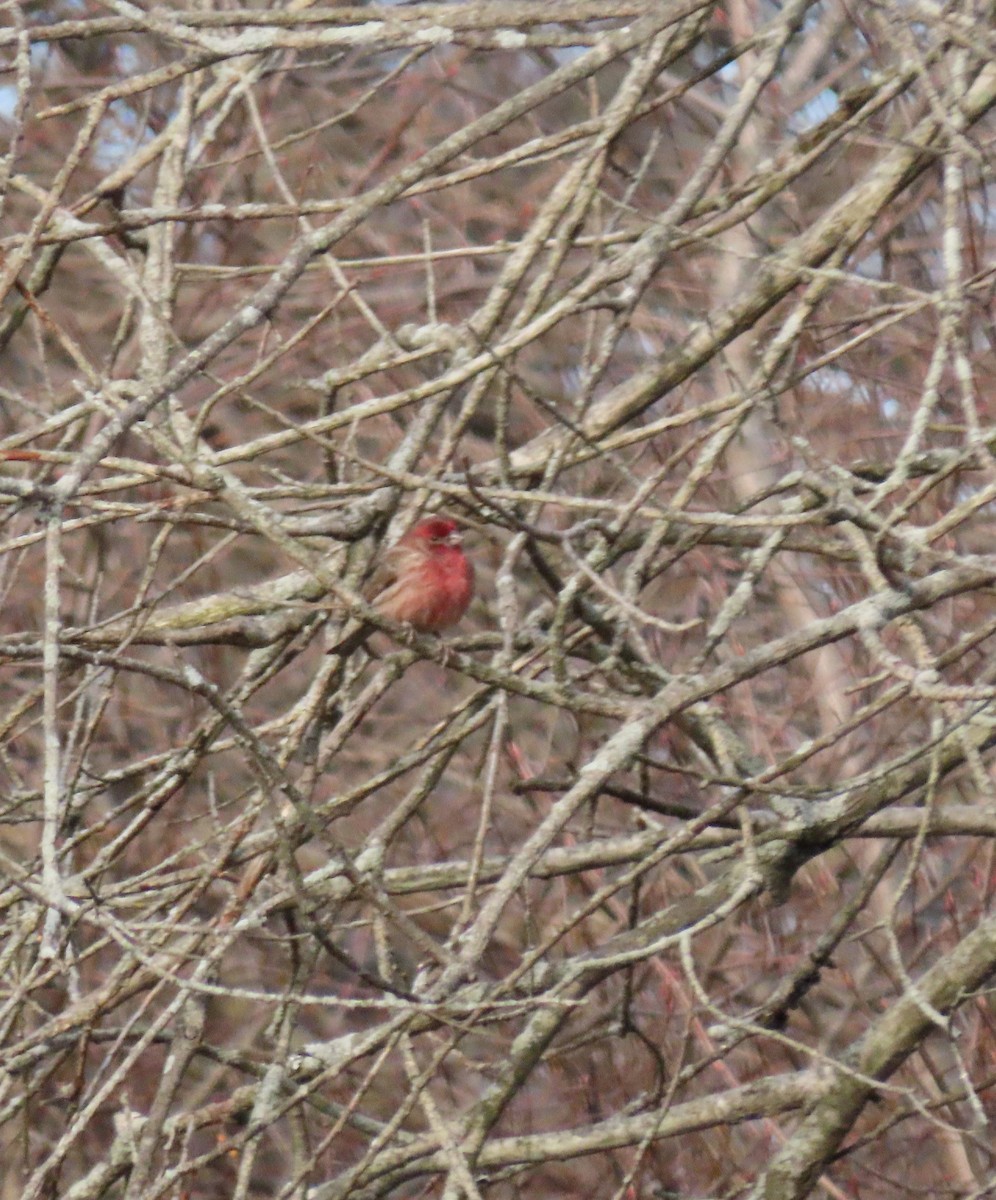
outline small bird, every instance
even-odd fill
[[[474,590],[474,568],[461,546],[461,537],[457,524],[449,518],[435,516],[421,520],[389,548],[364,591],[364,597],[380,615],[421,632],[436,632],[457,624],[468,608]],[[348,654],[364,641],[373,630],[366,624],[344,638],[330,651],[337,654]]]

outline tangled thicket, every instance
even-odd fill
[[[993,208],[996,7],[990,1],[517,0],[341,7],[12,0],[3,6],[0,453],[2,620],[0,912],[0,1199],[499,1197],[981,1197],[994,1189],[996,849],[996,550],[996,235]],[[428,510],[463,523],[480,584],[469,615],[445,640],[382,629],[353,654],[334,653],[378,553]]]

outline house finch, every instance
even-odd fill
[[[436,632],[456,624],[466,611],[473,594],[474,569],[460,545],[460,534],[456,523],[449,518],[431,517],[419,522],[388,550],[364,592],[364,597],[380,615],[421,632]],[[345,637],[332,650],[338,654],[350,653],[367,638],[373,630],[365,624]]]

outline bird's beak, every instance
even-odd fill
[[[448,535],[445,539],[447,545],[459,547],[462,542],[462,534],[458,531],[454,531]]]

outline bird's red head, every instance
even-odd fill
[[[449,518],[437,517],[432,517],[419,522],[412,530],[410,536],[426,543],[431,546],[460,546],[460,534],[456,522]]]

